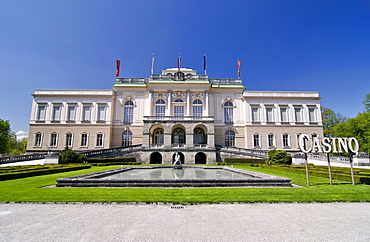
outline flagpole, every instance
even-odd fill
[[[151,69],[151,73],[153,76],[154,72],[154,62],[155,56],[154,58],[154,53],[152,53],[152,58]]]
[[[204,71],[204,75],[207,75],[206,66],[206,54],[203,55],[204,65],[203,63]]]

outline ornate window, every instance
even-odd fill
[[[173,131],[172,136],[172,144],[176,145],[180,145],[185,144],[185,133],[183,129],[181,128],[177,128]]]
[[[155,116],[165,116],[165,101],[162,99],[158,99],[155,103]]]
[[[131,123],[133,122],[133,118],[134,104],[132,101],[126,101],[124,105],[124,122],[127,123]]]
[[[181,117],[185,116],[184,115],[184,103],[182,99],[177,99],[175,100],[174,111],[174,116]]]
[[[122,135],[122,146],[131,146],[132,144],[132,132],[129,130],[125,130]]]
[[[194,128],[193,144],[196,145],[204,144],[208,143],[206,141],[206,136],[203,130],[204,129],[198,128],[196,128],[195,130]]]
[[[233,123],[233,106],[232,102],[229,101],[224,104],[224,122],[227,123]]]
[[[164,143],[164,130],[160,128],[154,131],[153,140],[153,144],[158,145],[163,145]]]
[[[225,146],[227,147],[231,147],[235,146],[235,133],[233,131],[229,130],[225,132]]]
[[[202,101],[198,99],[197,99],[193,101],[193,116],[202,116],[203,114],[203,108]]]

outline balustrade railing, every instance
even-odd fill
[[[82,153],[84,154],[88,157],[100,155],[112,153],[121,152],[121,153],[134,151],[135,150],[141,149],[142,145],[143,144],[138,144],[140,145],[135,145],[131,146],[121,147],[106,149],[96,150],[84,152]]]
[[[214,116],[144,116],[144,121],[176,121],[180,120],[181,121],[214,121]]]
[[[14,156],[0,157],[0,164],[4,164],[9,163],[19,162],[33,160],[44,159],[46,154],[31,154],[29,155],[24,155]]]

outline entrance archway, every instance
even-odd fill
[[[182,152],[178,152],[179,157],[180,155],[180,160],[181,164],[184,164],[185,162],[185,158],[183,153]],[[172,165],[175,161],[175,157],[176,153],[177,152],[173,153],[172,158]]]
[[[162,164],[162,156],[159,152],[155,152],[151,154],[150,157],[150,164]]]
[[[195,156],[195,164],[206,164],[206,155],[202,152],[198,152]]]

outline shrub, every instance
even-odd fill
[[[136,162],[136,158],[134,157],[114,157],[112,158],[88,158],[87,161],[89,163],[127,163],[123,165],[130,165],[141,164],[138,162]]]
[[[260,159],[244,158],[226,158],[225,157],[224,162],[228,164],[233,163],[249,163],[256,164],[254,163],[265,164],[266,162],[266,160],[264,159]]]
[[[268,158],[267,162],[271,164],[284,164],[291,165],[292,163],[292,159],[291,155],[286,152],[287,151],[277,150],[270,150],[268,153]]]
[[[87,157],[83,154],[79,154],[73,151],[66,146],[61,155],[60,154],[59,162],[60,164],[77,163],[84,163],[87,161]]]

